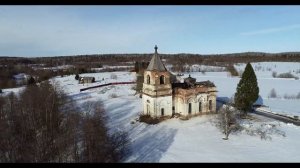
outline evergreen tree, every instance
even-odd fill
[[[238,84],[237,87],[234,99],[235,99],[235,106],[244,113],[242,114],[245,115],[246,115],[248,110],[249,111],[250,111],[253,104],[258,98],[259,94],[259,88],[257,83],[257,79],[254,71],[250,63],[247,63],[244,73],[242,75],[241,79]]]

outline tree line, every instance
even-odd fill
[[[135,61],[142,62],[149,62],[153,54],[152,53],[148,54],[104,54],[82,55],[64,56],[42,57],[24,58],[26,57],[0,57],[0,64],[5,65],[12,64],[10,65],[23,64],[43,64],[46,66],[55,66],[67,64],[78,65],[88,65],[95,68],[100,67],[105,64],[106,65],[116,66],[117,65],[126,65],[130,64],[133,65]],[[183,53],[179,54],[161,54],[159,55],[169,63],[173,65],[178,64],[192,64],[197,63],[207,65],[215,65],[227,63],[241,63],[254,62],[277,61],[282,61],[289,62],[293,61],[300,62],[300,52],[273,53],[251,52],[246,52],[242,53],[222,54],[212,54],[208,55],[200,54],[187,54]]]

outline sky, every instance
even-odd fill
[[[153,5],[115,6],[104,5],[92,6],[71,6],[62,5],[52,6],[28,6],[0,6],[0,56],[16,56],[31,57],[97,54],[138,53],[154,53],[154,45],[158,45],[158,52],[168,54],[182,53],[205,54],[216,54],[246,52],[272,52],[270,53],[300,51],[300,6],[277,6],[273,5],[267,6],[240,6],[236,5],[204,6]]]

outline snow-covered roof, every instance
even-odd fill
[[[162,71],[166,71],[166,69],[161,60],[157,52],[158,47],[156,45],[155,47],[155,52],[148,66],[147,70],[155,70]]]

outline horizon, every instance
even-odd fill
[[[252,6],[248,5],[188,6],[163,6],[159,5],[151,6],[140,5],[136,6],[58,6],[0,6],[0,57],[44,57],[105,54],[150,54],[154,52],[154,45],[158,45],[158,52],[162,54],[198,54],[203,55],[226,54],[253,52],[260,52],[273,54],[291,52],[299,52],[300,14],[300,6]]]
[[[146,54],[150,55],[154,53],[154,52],[150,53],[112,53],[94,54],[89,54],[71,55],[62,55],[44,56],[1,56],[0,54],[0,58],[39,58],[56,57],[68,57],[85,56],[103,55],[124,55],[122,54],[129,55],[141,55]],[[300,54],[300,51],[296,51],[280,52],[275,53],[267,52],[256,52],[248,51],[246,52],[229,53],[215,54],[210,54],[186,53],[171,53],[173,54],[167,53],[162,53],[158,52],[158,54],[165,55],[177,55],[181,54],[192,55],[209,56],[214,55],[224,55],[237,54],[254,53],[272,54],[280,54],[291,53],[295,53]]]

